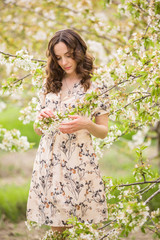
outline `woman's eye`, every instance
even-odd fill
[[[70,55],[65,56],[68,58],[69,58],[72,56]],[[56,58],[57,62],[58,61],[62,58]]]

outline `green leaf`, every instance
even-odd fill
[[[160,14],[160,2],[156,2],[155,5],[155,14]]]

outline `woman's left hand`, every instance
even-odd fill
[[[59,130],[63,133],[73,133],[79,130],[86,129],[87,129],[87,127],[90,123],[91,120],[88,118],[83,116],[75,115],[70,115],[68,116],[72,119],[75,119],[69,122],[65,123],[61,122],[63,123],[60,123],[60,125]]]

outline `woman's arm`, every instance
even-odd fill
[[[107,136],[108,132],[108,114],[103,114],[103,115],[95,117],[95,124],[94,122],[90,120],[88,125],[86,129],[94,136],[98,138],[104,139]]]
[[[89,131],[93,136],[104,139],[107,136],[108,132],[108,115],[107,113],[100,116],[96,116],[95,119],[95,123],[90,120],[89,118],[77,115],[70,115],[69,117],[73,119],[75,119],[74,120],[67,123],[61,123],[59,128],[62,133],[73,133],[79,130],[85,129]]]

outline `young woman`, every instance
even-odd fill
[[[97,223],[107,220],[108,215],[104,187],[99,168],[97,159],[93,148],[91,135],[102,139],[106,137],[108,132],[108,109],[109,105],[103,106],[92,113],[95,117],[95,122],[93,122],[91,117],[87,117],[82,115],[76,115],[70,116],[71,120],[67,122],[62,122],[56,130],[50,133],[44,134],[36,127],[35,131],[38,135],[42,135],[34,164],[27,206],[27,219],[42,224],[51,226],[53,231],[57,230],[62,232],[68,227],[73,227],[67,223],[67,219],[72,216],[76,216],[80,222]],[[87,47],[85,43],[78,33],[70,29],[64,29],[56,32],[48,44],[47,55],[48,60],[46,71],[46,78],[43,85],[40,97],[40,110],[37,117],[41,119],[45,117],[50,118],[54,118],[54,112],[58,110],[65,112],[69,105],[74,106],[76,100],[81,98],[86,94],[89,89],[94,91],[97,87],[92,83],[90,79],[94,69],[93,64],[93,59],[87,52]]]

